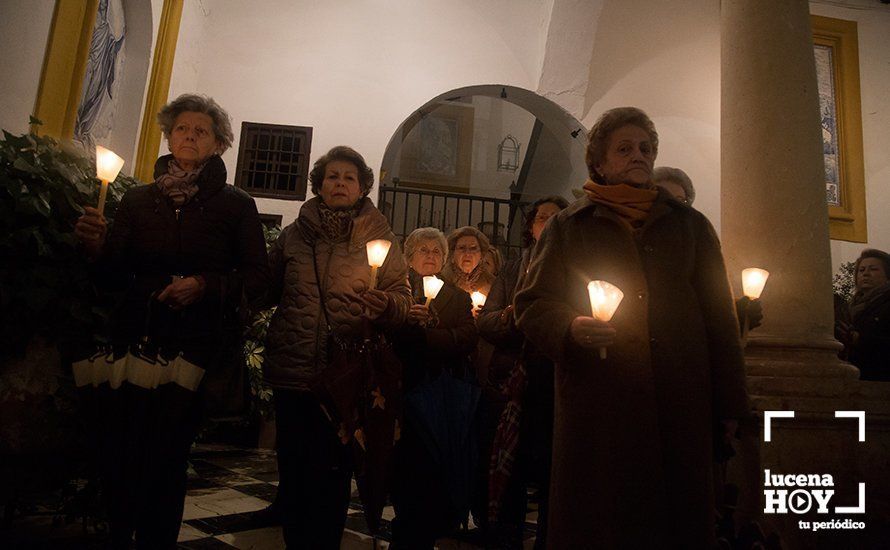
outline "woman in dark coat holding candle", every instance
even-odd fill
[[[273,278],[269,296],[278,306],[269,325],[263,377],[274,390],[280,480],[279,491],[285,544],[290,548],[339,549],[348,509],[353,463],[349,445],[358,430],[343,430],[347,418],[335,425],[330,419],[339,412],[323,409],[322,402],[331,407],[330,397],[317,387],[320,379],[333,386],[327,393],[340,391],[350,384],[358,384],[357,375],[336,380],[324,377],[331,358],[357,355],[381,334],[405,323],[411,299],[406,274],[406,264],[387,220],[367,196],[373,186],[373,173],[359,153],[346,145],[332,148],[314,163],[310,176],[311,189],[317,196],[304,203],[296,220],[284,229],[268,253]],[[392,243],[383,265],[377,270],[376,287],[371,288],[371,275],[366,246],[370,240],[386,239]],[[381,395],[381,410],[385,409],[387,395]]]
[[[139,363],[113,393],[110,410],[102,410],[104,447],[97,451],[102,461],[113,548],[129,548],[134,534],[139,548],[175,548],[184,506],[188,452],[197,432],[203,401],[214,396],[207,380],[219,368],[225,352],[237,353],[223,343],[238,343],[240,332],[238,308],[244,303],[258,302],[265,293],[269,278],[264,239],[254,199],[226,182],[226,168],[220,156],[234,140],[228,114],[211,98],[186,93],[165,106],[157,116],[171,153],[156,160],[154,184],[135,187],[125,194],[110,230],[97,209],[89,207],[74,229],[87,255],[93,258],[97,284],[125,289],[124,298],[114,314],[113,335],[117,360],[150,338],[144,353],[158,364],[181,375],[174,381],[155,385],[145,375],[158,367]],[[75,381],[82,376],[95,379],[100,361],[75,365]]]
[[[405,254],[409,267],[409,278],[414,302],[409,312],[407,323],[393,332],[393,344],[403,364],[404,390],[409,402],[405,409],[401,439],[396,446],[394,482],[392,499],[396,515],[392,524],[393,539],[391,549],[432,549],[436,539],[457,527],[466,515],[452,500],[449,474],[456,465],[444,463],[441,456],[436,456],[425,441],[429,428],[411,404],[414,397],[411,392],[426,381],[433,380],[443,373],[459,378],[464,377],[469,366],[469,355],[475,348],[478,336],[472,313],[470,295],[446,281],[434,299],[427,306],[424,292],[423,277],[439,275],[449,252],[445,237],[437,228],[426,227],[414,230],[405,240]],[[445,410],[431,412],[445,419]]]
[[[525,283],[514,302],[519,329],[555,362],[555,414],[548,542],[550,548],[570,548],[588,544],[609,548],[711,548],[715,542],[712,477],[713,419],[729,424],[748,413],[743,360],[732,298],[716,233],[704,216],[653,187],[650,179],[659,141],[652,121],[637,108],[618,108],[604,113],[589,133],[587,161],[591,179],[584,185],[586,195],[555,216],[543,233]],[[625,297],[610,323],[593,319],[586,285],[592,280],[606,280],[622,289]],[[601,360],[597,349],[607,347],[608,357]]]

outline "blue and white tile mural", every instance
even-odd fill
[[[119,88],[125,59],[125,42],[126,30],[123,6],[121,0],[100,0],[95,24],[92,36],[88,61],[83,84],[83,89],[75,127],[75,139],[79,141],[89,150],[93,150],[96,143],[106,142],[112,131],[114,116],[119,98],[117,92]]]
[[[834,76],[834,67],[833,52],[831,47],[822,45],[815,45],[814,48],[820,104],[823,145],[825,179],[828,205],[841,206],[840,172],[839,168],[840,164],[838,140],[837,100]]]

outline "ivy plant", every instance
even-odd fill
[[[97,205],[100,183],[95,176],[95,162],[76,145],[61,143],[53,138],[33,133],[14,135],[4,130],[0,144],[0,307],[2,322],[0,329],[0,358],[22,356],[29,342],[38,336],[64,350],[98,336],[111,307],[100,298],[89,277],[88,265],[78,246],[73,228],[85,205]],[[135,179],[122,175],[109,185],[105,213],[111,223],[124,191],[138,184]],[[31,124],[39,128],[40,122],[32,117]]]
[[[274,412],[273,403],[273,390],[264,382],[262,370],[265,354],[265,345],[267,330],[275,309],[275,307],[258,312],[254,317],[246,332],[243,347],[244,364],[247,369],[251,398],[251,411],[265,419],[271,418]],[[264,233],[267,249],[276,241],[282,229],[277,226],[264,226]]]

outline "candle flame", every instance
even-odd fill
[[[760,268],[747,268],[742,271],[742,282],[744,295],[751,299],[759,299],[769,276],[769,272]]]
[[[595,280],[588,283],[588,290],[592,311],[592,316],[601,321],[609,321],[616,311],[625,294],[617,287],[608,282],[600,280]]]
[[[424,295],[427,299],[432,300],[436,298],[444,284],[444,281],[435,276],[423,276]]]
[[[112,151],[101,146],[96,146],[96,167],[97,177],[101,180],[107,182],[111,182],[115,180],[121,169],[125,161]]]
[[[386,259],[392,243],[390,241],[382,239],[369,241],[366,245],[368,262],[371,267],[381,267]]]

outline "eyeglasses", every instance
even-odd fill
[[[466,254],[472,254],[481,252],[479,246],[459,246],[455,248],[455,252]]]
[[[430,249],[425,247],[421,247],[414,252],[423,256],[431,255],[437,257],[441,257],[443,254],[441,250],[437,248]]]

